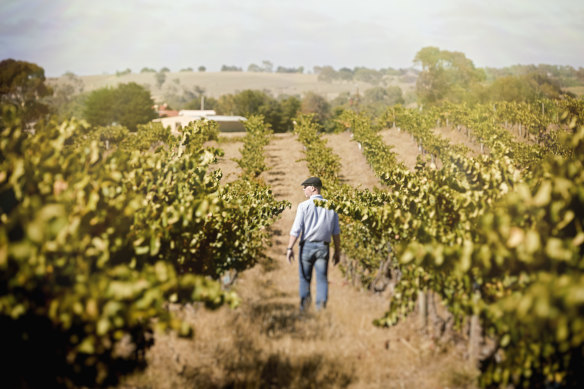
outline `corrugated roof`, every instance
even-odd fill
[[[180,110],[178,113],[179,116],[187,116],[192,117],[197,116],[201,116],[205,117],[210,116],[215,116],[216,112],[213,110]]]

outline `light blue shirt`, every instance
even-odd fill
[[[338,214],[335,211],[315,206],[313,199],[324,200],[321,194],[313,195],[307,200],[299,204],[294,222],[289,235],[301,238],[301,242],[306,241],[322,241],[330,243],[331,235],[340,235],[340,230]]]

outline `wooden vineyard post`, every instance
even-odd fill
[[[470,320],[469,342],[468,347],[468,355],[469,359],[474,360],[478,358],[481,340],[481,328],[479,318],[477,314],[473,314]]]
[[[473,361],[478,359],[480,348],[482,333],[478,312],[474,311],[471,317],[470,322],[469,334],[468,353],[468,358]],[[480,299],[480,292],[476,291],[475,290],[473,298],[476,304]]]
[[[425,333],[427,332],[428,324],[428,299],[427,292],[419,291],[418,294],[419,319],[420,330]]]

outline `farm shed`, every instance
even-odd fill
[[[153,122],[161,122],[164,127],[169,127],[173,133],[178,131],[179,128],[188,125],[190,122],[202,119],[212,120],[218,123],[220,132],[244,132],[245,130],[243,123],[247,120],[245,117],[239,116],[216,115],[215,111],[211,110],[180,110],[177,116],[165,117],[154,119]]]

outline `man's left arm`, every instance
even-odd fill
[[[333,225],[332,236],[334,244],[333,264],[335,265],[339,263],[340,259],[341,246],[340,245],[340,231],[339,218],[337,213],[335,212],[333,220]]]
[[[294,246],[298,238],[298,236],[290,235],[289,241],[286,253],[286,256],[289,263],[292,263],[294,260]]]
[[[340,235],[338,234],[332,236],[334,244],[333,264],[334,265],[338,264],[340,260],[340,254],[341,250],[340,243]]]
[[[289,263],[292,263],[294,260],[294,253],[293,249],[295,244],[303,230],[303,216],[304,212],[302,206],[302,202],[298,207],[293,225],[291,229],[290,234],[289,242],[287,247],[286,256]]]

